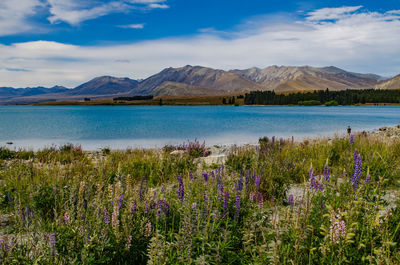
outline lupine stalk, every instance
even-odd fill
[[[354,169],[352,180],[353,185],[353,189],[355,190],[358,188],[358,184],[361,176],[362,170],[362,161],[361,156],[360,156],[358,151],[356,150],[355,149],[354,156],[354,162],[353,171]]]
[[[331,180],[330,179],[330,173],[328,163],[328,158],[326,162],[327,163],[325,163],[323,171],[324,179],[327,181]]]
[[[179,183],[178,192],[177,191],[178,195],[179,200],[180,198],[181,203],[183,203],[184,195],[184,187],[182,177],[179,175],[177,175],[177,179]]]
[[[224,195],[223,210],[223,216],[225,217],[228,213],[229,196],[229,192],[227,191],[226,190]]]
[[[240,194],[238,193],[236,194],[235,203],[235,215],[234,217],[235,221],[239,221],[238,220],[240,216],[240,202],[241,204],[240,198]]]

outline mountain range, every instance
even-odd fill
[[[158,73],[143,80],[135,80],[128,78],[120,78],[108,76],[97,77],[83,84],[71,89],[60,86],[55,86],[50,88],[40,87],[17,88],[5,87],[0,87],[0,101],[4,104],[25,104],[45,101],[68,100],[81,100],[85,97],[92,98],[108,98],[118,96],[150,95],[157,96],[185,96],[226,95],[239,94],[257,90],[273,90],[277,92],[324,90],[328,87],[330,90],[361,89],[373,88],[380,89],[400,89],[400,75],[384,81],[381,76],[373,74],[364,74],[349,72],[333,66],[319,68],[308,66],[270,66],[263,69],[254,67],[248,69],[227,71],[198,66],[187,66],[177,68],[167,68]]]

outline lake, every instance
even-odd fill
[[[144,106],[136,107],[125,106],[119,107],[44,106],[0,106],[0,146],[5,146],[7,142],[13,142],[12,148],[21,148],[36,149],[53,145],[61,145],[67,143],[80,144],[84,150],[94,150],[104,147],[123,149],[130,147],[161,147],[167,144],[175,144],[194,139],[205,140],[207,145],[214,145],[256,143],[261,136],[274,136],[286,138],[294,136],[295,139],[320,136],[330,136],[336,134],[344,134],[348,125],[352,127],[353,131],[372,130],[383,126],[393,126],[400,123],[400,107],[290,107],[284,106],[264,107],[260,106],[254,107],[151,107]]]

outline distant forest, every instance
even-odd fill
[[[273,91],[256,91],[245,94],[244,104],[249,105],[322,105],[320,104],[329,105],[349,105],[371,103],[400,103],[400,90],[376,90],[374,89],[358,90],[331,91],[327,89],[325,90],[303,93],[277,94]]]

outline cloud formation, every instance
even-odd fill
[[[25,32],[32,29],[33,25],[29,22],[29,18],[35,15],[38,10],[39,9],[44,7],[43,3],[39,0],[18,0],[18,3],[14,0],[0,0],[0,36],[1,36]]]
[[[168,5],[164,4],[165,0],[107,0],[103,1],[95,0],[48,0],[49,10],[51,16],[47,19],[52,23],[61,22],[59,21],[65,22],[71,25],[77,25],[86,20],[90,20],[99,17],[112,13],[126,13],[133,9],[145,9],[168,8]]]
[[[187,64],[200,65],[223,69],[245,68],[254,66],[263,67],[275,64],[280,65],[304,65],[323,66],[334,65],[348,70],[366,73],[370,72],[385,75],[394,75],[400,73],[400,12],[396,10],[385,12],[370,12],[360,7],[344,7],[339,9],[335,8],[326,8],[312,11],[295,20],[284,22],[280,20],[276,22],[256,20],[246,24],[252,27],[241,27],[237,30],[229,33],[234,37],[226,38],[229,32],[205,31],[189,37],[171,38],[139,42],[121,45],[81,46],[45,41],[38,41],[5,45],[0,45],[0,86],[16,86],[41,85],[50,86],[58,84],[73,87],[96,76],[103,75],[125,76],[133,78],[144,78],[161,70],[166,67],[179,67]],[[11,72],[4,69],[25,69],[29,72]],[[142,0],[147,3],[154,2]]]
[[[164,9],[169,8],[165,0],[17,0],[0,0],[0,36],[11,35],[30,31],[34,30],[38,30],[39,26],[34,24],[31,19],[41,13],[49,13],[47,20],[51,23],[57,23],[64,22],[73,26],[77,26],[84,21],[93,19],[113,13],[127,13],[133,10],[141,10]],[[44,28],[45,24],[40,26]]]
[[[144,28],[144,24],[129,24],[127,25],[123,25],[117,26],[121,28],[136,29],[142,29]]]

